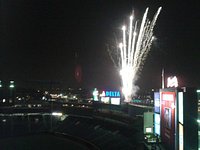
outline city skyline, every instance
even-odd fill
[[[160,6],[164,7],[155,26],[155,31],[156,40],[153,44],[146,61],[142,72],[137,84],[140,87],[158,88],[161,87],[161,71],[164,67],[166,76],[175,75],[179,78],[179,82],[181,86],[200,86],[200,72],[198,68],[200,63],[199,40],[197,36],[199,32],[198,28],[199,22],[198,23],[199,10],[197,2],[191,2],[188,4],[186,0],[179,2],[158,2],[154,0],[149,2],[141,1],[103,1],[105,0],[65,2],[67,1],[48,1],[44,0],[40,1],[28,0],[30,1],[20,0],[18,1],[4,0],[0,4],[0,21],[0,42],[1,48],[0,65],[1,69],[0,76],[1,80],[15,80],[16,82],[27,81],[47,81],[60,82],[67,86],[97,87],[101,88],[106,87],[114,88],[115,87],[120,88],[121,82],[119,74],[111,60],[107,51],[107,45],[114,45],[115,35],[118,39],[121,31],[121,26],[127,21],[133,9],[138,19],[142,16],[145,9],[149,7],[151,11],[148,17],[151,19],[155,10]],[[76,83],[74,73],[76,64],[81,65],[82,71],[82,79],[81,83]],[[75,54],[78,54],[78,58],[76,58]]]

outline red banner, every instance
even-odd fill
[[[176,93],[174,92],[161,92],[161,133],[162,141],[167,148],[173,150],[175,146],[175,112],[176,106],[175,108],[176,97]]]

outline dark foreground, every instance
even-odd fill
[[[0,116],[0,129],[0,150],[26,150],[41,149],[45,150],[64,149],[72,150],[87,149],[97,149],[108,150],[112,149],[119,150],[130,150],[135,149],[141,150],[145,149],[144,144],[142,144],[143,139],[142,130],[142,118],[130,118],[127,116],[120,113],[115,113],[108,111],[97,112],[90,115],[87,111],[82,111],[77,114],[71,113],[66,114],[66,118],[62,120],[57,116],[52,116],[44,113],[24,115],[20,116],[20,114],[14,116],[12,115]]]

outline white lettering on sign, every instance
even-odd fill
[[[100,94],[100,97],[105,97],[106,95],[105,96],[105,91],[101,91],[103,92]]]
[[[174,97],[173,94],[163,94],[163,100],[168,101],[174,101]]]
[[[109,97],[120,97],[120,92],[118,91],[106,91],[106,96]]]
[[[168,77],[167,82],[167,87],[178,87],[178,81],[176,76],[172,76],[174,77]]]

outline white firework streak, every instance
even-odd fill
[[[157,12],[154,16],[152,21],[151,22],[147,19],[148,9],[148,7],[146,10],[143,17],[140,27],[138,27],[138,25],[137,21],[134,21],[134,17],[132,16],[130,17],[130,21],[129,32],[126,31],[126,27],[124,26],[122,27],[123,33],[123,43],[119,43],[120,53],[120,60],[119,58],[120,64],[120,73],[122,80],[122,91],[124,95],[125,99],[125,102],[130,102],[131,98],[133,94],[134,96],[137,85],[136,87],[135,82],[137,80],[137,76],[138,76],[142,69],[147,56],[150,50],[153,39],[153,31],[156,21],[161,10],[161,6],[157,11]],[[138,28],[139,28],[139,32],[137,33]]]

